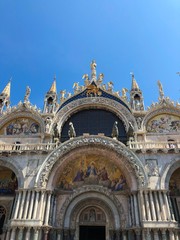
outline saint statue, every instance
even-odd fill
[[[157,84],[158,82],[159,93],[160,99],[164,98],[164,94],[163,87],[159,79],[158,81]]]
[[[118,125],[117,127],[118,123],[116,120],[115,122],[112,129],[112,134],[111,135],[113,139],[118,139],[119,135]]]
[[[76,133],[72,122],[70,122],[69,125],[68,136],[71,138],[69,139],[76,137]]]
[[[31,91],[30,87],[28,85],[26,88],[26,92],[24,98],[24,102],[29,102],[29,98]]]
[[[95,80],[96,82],[96,67],[97,65],[94,59],[93,62],[92,60],[90,67],[91,65],[91,76],[92,80]]]

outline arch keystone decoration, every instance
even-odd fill
[[[62,144],[49,155],[45,160],[38,172],[35,183],[35,187],[39,186],[42,187],[46,188],[48,180],[49,180],[49,176],[53,167],[57,162],[61,162],[64,155],[69,153],[71,151],[78,148],[88,146],[95,147],[99,146],[99,147],[108,149],[113,151],[117,154],[122,157],[122,156],[127,160],[126,164],[130,166],[134,173],[138,181],[138,186],[139,188],[147,185],[148,181],[147,180],[147,176],[144,170],[142,163],[134,153],[122,143],[116,140],[107,137],[97,136],[89,136],[87,137],[78,137],[70,140]]]

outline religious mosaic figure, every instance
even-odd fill
[[[112,129],[112,135],[111,133],[112,138],[117,139],[118,139],[119,135],[118,125],[117,127],[118,123],[119,122],[115,121]]]

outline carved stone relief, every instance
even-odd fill
[[[146,162],[145,168],[148,175],[149,176],[159,176],[159,170],[157,162],[157,160],[149,159],[147,159]]]

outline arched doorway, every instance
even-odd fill
[[[11,218],[14,201],[15,193],[15,191],[18,187],[18,183],[17,178],[14,172],[10,169],[6,167],[2,166],[0,166],[0,237],[4,238],[3,237],[3,235],[5,231],[4,227],[8,220],[9,219]]]
[[[169,185],[169,187],[171,202],[174,213],[175,220],[179,222],[180,224],[180,166],[179,168],[175,170],[172,174],[170,178]]]

